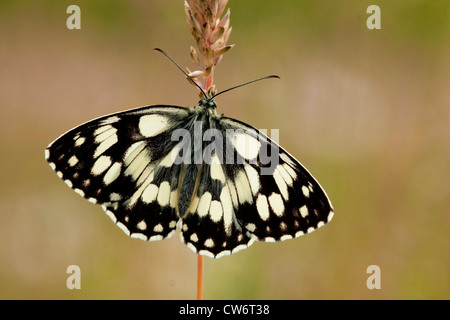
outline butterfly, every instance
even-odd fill
[[[104,116],[85,123],[60,136],[45,149],[45,157],[50,166],[63,181],[77,193],[92,203],[100,205],[116,225],[131,237],[149,241],[162,240],[171,236],[179,229],[182,241],[196,253],[214,258],[232,254],[248,247],[255,241],[275,242],[298,237],[311,232],[330,221],[334,213],[332,205],[325,192],[316,180],[297,160],[263,132],[247,124],[218,113],[214,97],[205,95],[194,108],[165,105],[147,106]]]

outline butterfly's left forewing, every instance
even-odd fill
[[[146,107],[110,115],[93,120],[71,130],[60,137],[46,148],[46,158],[52,168],[65,183],[77,193],[93,203],[100,204],[113,221],[128,235],[146,240],[160,240],[173,234],[178,220],[176,212],[177,189],[181,166],[172,163],[171,151],[177,142],[171,140],[171,133],[174,129],[188,125],[190,112],[185,108],[170,106]]]

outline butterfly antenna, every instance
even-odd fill
[[[262,80],[274,78],[280,79],[280,77],[276,75],[271,75],[263,77],[238,85],[222,91],[216,94],[209,99],[212,99],[223,93],[239,88],[255,82]]]
[[[181,71],[194,85],[198,87],[198,88],[206,99],[208,99],[207,95],[206,94],[202,88],[181,68],[168,54],[161,49],[159,48],[153,48],[153,50],[155,50],[161,53],[165,56]]]

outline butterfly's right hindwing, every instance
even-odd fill
[[[333,216],[333,208],[324,190],[316,180],[305,167],[286,151],[260,131],[242,122],[229,118],[223,117],[220,122],[223,130],[231,129],[236,133],[233,137],[228,139],[238,157],[235,165],[224,165],[223,169],[231,191],[236,190],[237,198],[235,202],[235,219],[247,237],[262,241],[280,241],[297,237],[311,232],[329,222]]]

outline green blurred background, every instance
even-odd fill
[[[232,33],[229,42],[236,44],[217,67],[215,81],[219,90],[265,75],[278,74],[282,80],[268,80],[217,97],[219,111],[260,128],[280,130],[280,143],[296,157],[316,176],[332,200],[336,214],[330,224],[309,235],[280,243],[256,243],[247,250],[216,260],[205,258],[205,299],[450,299],[449,197],[450,119],[450,1],[381,0],[311,1],[230,0]],[[79,1],[0,1],[0,299],[196,299],[196,255],[180,242],[178,234],[168,240],[150,243],[129,238],[110,221],[100,208],[82,199],[60,181],[44,160],[44,148],[63,132],[94,117],[143,105],[170,104],[192,107],[198,100],[197,92],[168,60],[150,49],[162,47],[181,65],[190,67],[189,46],[194,44],[184,17],[183,1],[154,0],[150,1],[83,0]],[[367,7],[375,3],[381,7],[381,31],[366,28]],[[81,7],[81,30],[66,29],[67,7],[75,3]],[[73,263],[81,267],[81,290],[67,290],[67,267]],[[374,264],[381,268],[381,290],[368,290],[366,267]]]

